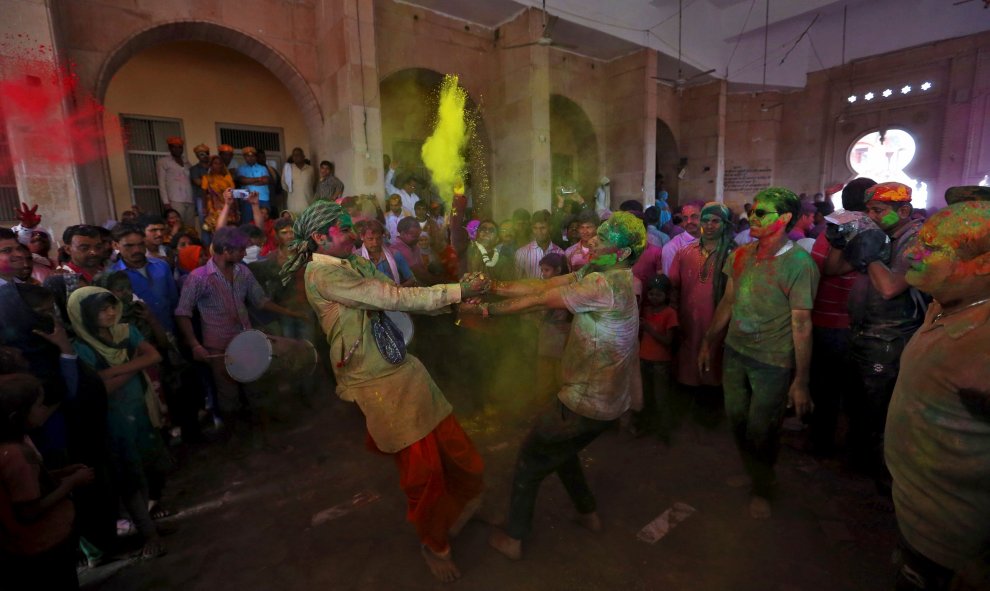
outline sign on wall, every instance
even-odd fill
[[[729,192],[740,192],[750,194],[755,193],[770,186],[772,180],[773,172],[772,168],[768,166],[762,167],[752,167],[734,166],[726,169],[724,176],[724,191]]]

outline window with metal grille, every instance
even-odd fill
[[[0,220],[15,220],[15,210],[19,209],[20,203],[13,167],[13,163],[8,142],[6,123],[2,109],[0,109]]]
[[[122,115],[121,122],[123,131],[129,184],[132,203],[137,205],[143,212],[162,213],[162,198],[159,193],[156,163],[159,158],[169,155],[166,139],[171,136],[183,136],[181,120],[155,117]]]
[[[218,144],[228,144],[234,148],[235,154],[231,166],[238,166],[244,163],[240,150],[247,145],[260,150],[264,150],[268,164],[280,169],[285,157],[282,128],[254,126],[225,123],[216,123]]]

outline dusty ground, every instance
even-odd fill
[[[894,537],[894,517],[877,498],[869,481],[844,472],[837,462],[823,464],[785,445],[779,467],[779,497],[772,520],[754,523],[746,514],[746,491],[726,486],[726,478],[742,470],[727,430],[705,431],[687,420],[669,447],[651,438],[638,439],[617,430],[606,433],[583,453],[589,480],[598,497],[605,530],[596,536],[572,523],[570,503],[556,478],[547,479],[541,491],[533,537],[526,543],[524,561],[514,563],[491,551],[486,542],[490,527],[481,521],[471,521],[454,544],[455,556],[465,576],[455,587],[474,590],[563,590],[658,589],[794,591],[889,588],[890,554]],[[363,420],[357,408],[327,395],[275,428],[278,440],[293,449],[276,453],[253,451],[244,444],[207,444],[185,451],[167,489],[166,503],[176,514],[163,522],[176,531],[167,537],[168,555],[155,560],[118,562],[82,573],[83,588],[107,590],[164,589],[270,589],[411,590],[443,587],[432,579],[421,560],[414,532],[404,520],[404,501],[392,461],[364,450]],[[461,418],[487,463],[486,518],[497,519],[505,513],[512,465],[525,426],[482,414]],[[697,510],[656,544],[636,540],[637,531],[676,502],[686,503]]]

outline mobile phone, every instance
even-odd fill
[[[232,192],[234,199],[245,199],[249,198],[250,194],[250,190],[240,189],[234,189]]]

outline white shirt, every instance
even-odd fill
[[[413,212],[414,210],[415,203],[420,200],[419,196],[414,193],[410,194],[403,189],[399,189],[393,185],[393,180],[395,176],[395,169],[390,169],[386,175],[385,180],[385,185],[388,197],[394,194],[398,194],[402,200],[403,208]]]
[[[192,186],[190,182],[188,164],[183,156],[183,164],[178,163],[173,156],[169,155],[158,159],[156,166],[160,196],[163,203],[193,203]]]

